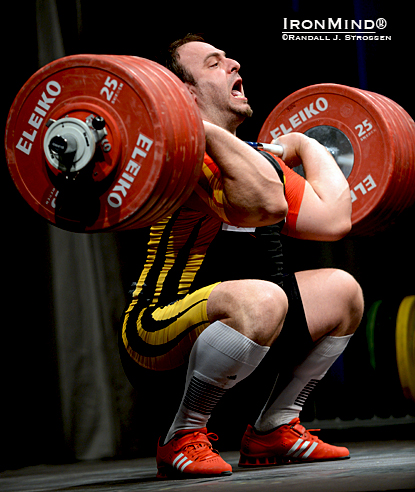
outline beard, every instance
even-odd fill
[[[243,107],[232,107],[232,108],[230,120],[233,120],[230,126],[234,128],[233,133],[235,132],[237,127],[244,122],[246,118],[251,118],[253,114],[253,111],[250,105],[246,103]]]
[[[246,107],[242,108],[238,108],[235,112],[235,113],[240,115],[244,117],[244,118],[248,118],[252,117],[253,113],[253,111],[250,105],[246,104]]]

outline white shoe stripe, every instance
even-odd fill
[[[185,455],[181,460],[176,463],[175,467],[180,470],[181,465],[185,462],[186,462],[188,458]]]
[[[173,466],[175,466],[177,461],[181,459],[184,456],[183,453],[180,453],[175,459],[172,463]]]
[[[308,458],[317,446],[319,444],[316,442],[314,442],[302,457],[303,459]]]
[[[303,441],[302,439],[298,439],[296,442],[286,454],[286,456],[287,456],[293,453]]]
[[[293,457],[297,457],[310,445],[310,441],[304,441],[303,445],[300,448],[293,456]]]
[[[180,471],[183,472],[186,467],[194,461],[189,460],[181,467]]]
[[[177,469],[182,472],[189,464],[193,463],[193,461],[189,459],[182,453],[180,453],[171,464]]]

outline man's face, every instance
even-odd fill
[[[196,81],[196,86],[187,84],[190,91],[193,95],[204,119],[234,132],[239,124],[248,116],[252,116],[252,110],[244,93],[241,78],[239,74],[240,64],[234,60],[227,58],[225,53],[204,42],[190,42],[180,47],[178,51],[180,62],[193,76]]]

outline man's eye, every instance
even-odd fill
[[[219,66],[219,62],[216,62],[212,64],[211,63],[210,68],[214,68],[218,66]]]

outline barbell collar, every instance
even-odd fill
[[[94,134],[85,122],[77,118],[64,117],[53,122],[49,127],[45,134],[43,147],[45,156],[48,163],[55,168],[64,172],[78,172],[87,166],[94,156],[96,147]]]

